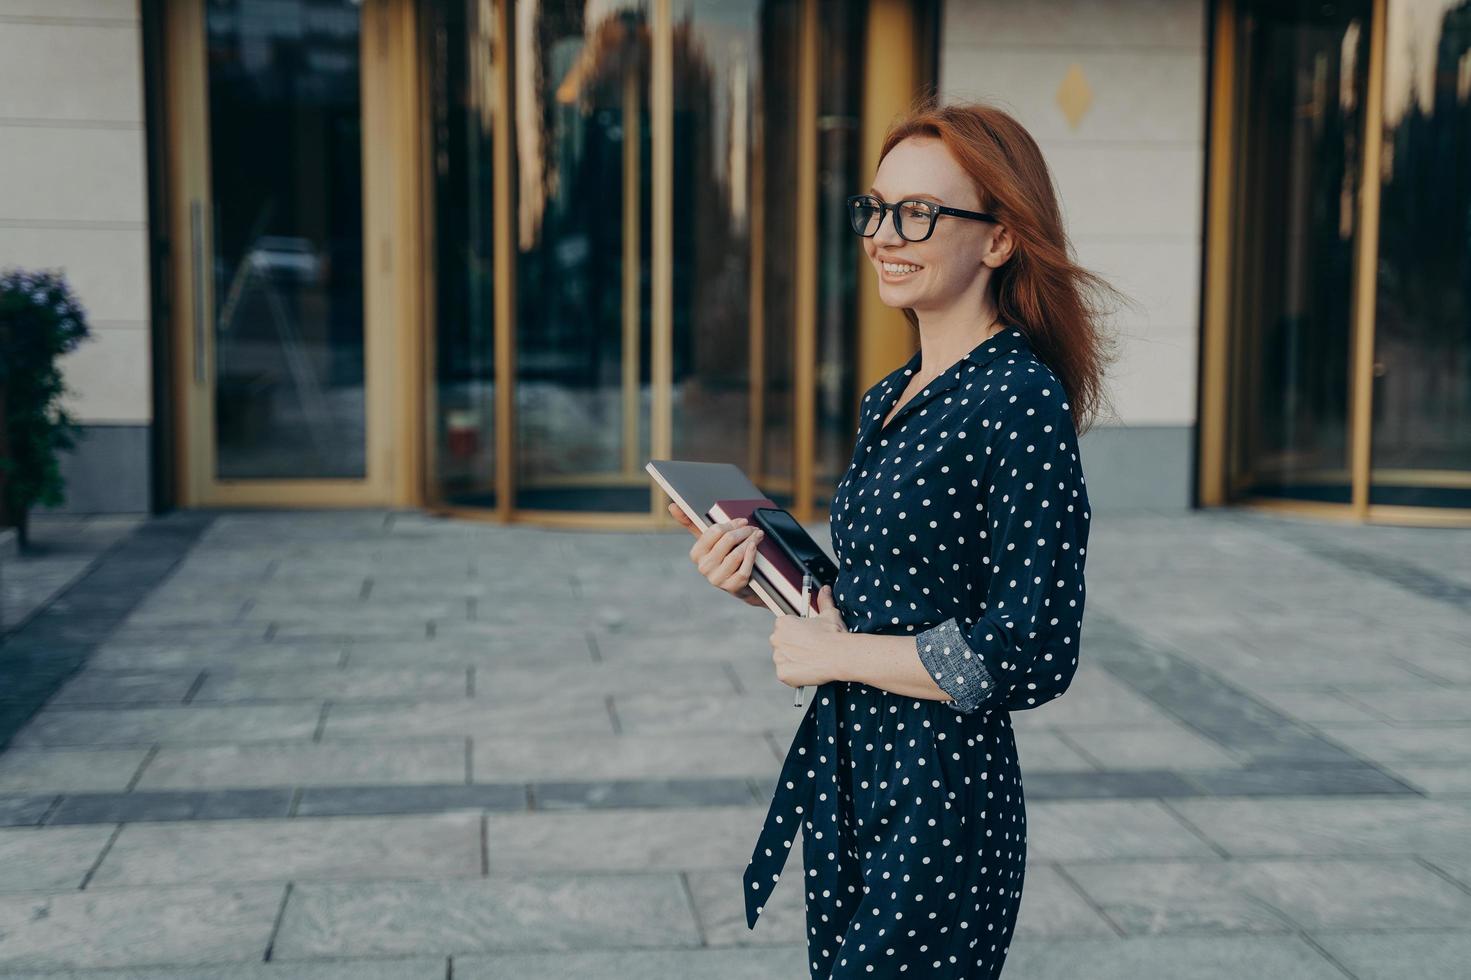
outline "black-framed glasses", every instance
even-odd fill
[[[853,232],[863,237],[871,237],[877,233],[886,211],[893,211],[895,229],[902,239],[912,242],[922,242],[931,236],[938,216],[943,215],[993,222],[997,220],[992,214],[955,208],[920,199],[905,199],[891,204],[886,203],[871,195],[852,195],[846,200]]]

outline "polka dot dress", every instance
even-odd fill
[[[834,598],[850,631],[914,636],[920,660],[950,700],[917,699],[851,681],[819,685],[792,742],[761,834],[744,875],[747,922],[753,928],[800,832],[809,969],[812,980],[849,980],[860,977],[995,978],[1004,964],[1022,891],[1026,857],[1025,807],[1010,712],[1037,707],[1064,693],[1076,670],[1084,600],[1084,563],[1090,516],[1071,412],[1063,387],[1017,327],[1007,327],[969,352],[883,423],[921,362],[920,352],[865,393],[852,463],[833,496],[830,524],[840,575]]]

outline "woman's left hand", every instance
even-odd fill
[[[848,630],[832,597],[830,585],[819,589],[817,597],[818,616],[812,617],[785,615],[776,617],[770,639],[778,680],[791,687],[817,686],[837,678],[838,644],[834,642],[836,636],[847,634]]]

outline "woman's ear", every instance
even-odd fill
[[[1008,262],[1015,248],[1015,239],[1011,236],[1008,225],[996,224],[983,257],[984,264],[993,269],[999,268]]]

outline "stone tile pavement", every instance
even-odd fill
[[[693,574],[686,535],[559,532],[378,512],[180,513],[122,528],[55,587],[56,569],[8,562],[9,587],[40,597],[0,648],[0,977],[380,978],[805,978],[800,877],[786,873],[754,933],[745,927],[739,879],[800,711],[771,671],[767,614],[714,592]],[[1063,700],[1016,716],[1028,799],[1030,864],[1007,980],[1450,977],[1471,957],[1471,531],[1343,527],[1242,511],[1095,518],[1081,670]]]

